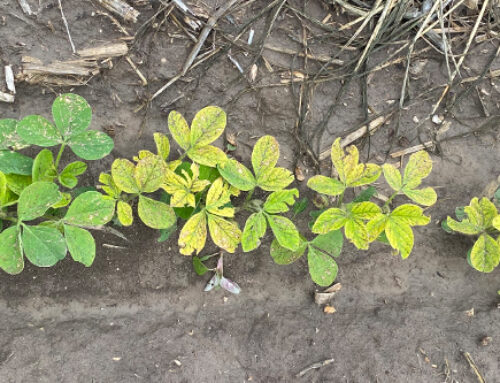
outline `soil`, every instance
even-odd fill
[[[175,238],[158,244],[158,234],[138,224],[123,231],[129,242],[98,232],[98,255],[91,269],[66,259],[48,270],[28,265],[19,276],[0,275],[0,377],[5,382],[479,382],[463,353],[469,353],[486,382],[500,382],[500,313],[499,304],[500,270],[484,275],[468,266],[465,255],[472,242],[465,238],[441,231],[439,221],[480,193],[500,172],[499,123],[491,129],[442,142],[440,154],[433,154],[434,170],[425,183],[436,187],[440,201],[426,212],[432,216],[432,223],[415,231],[415,248],[407,261],[393,256],[388,248],[376,244],[363,253],[347,243],[338,261],[340,270],[337,279],[343,286],[332,302],[337,312],[328,315],[313,301],[315,286],[309,277],[305,257],[287,267],[274,264],[269,255],[269,236],[257,251],[225,256],[225,273],[243,288],[239,297],[221,291],[202,293],[208,278],[196,276],[189,258],[179,254]],[[91,164],[85,182],[91,183],[119,157],[131,157],[140,149],[153,147],[152,132],[165,132],[168,112],[175,108],[190,120],[196,111],[205,106],[216,103],[228,111],[228,129],[239,135],[235,156],[248,164],[251,147],[257,138],[267,133],[276,136],[281,146],[280,165],[293,169],[299,152],[292,132],[297,116],[290,86],[263,87],[238,95],[248,85],[225,54],[206,67],[195,69],[156,99],[147,109],[133,111],[181,69],[193,43],[168,22],[155,34],[149,30],[131,56],[150,83],[145,88],[126,60],[115,60],[113,68],[98,75],[86,85],[71,90],[85,97],[94,108],[93,129],[114,129],[115,149],[108,158]],[[47,61],[72,57],[56,0],[27,1],[39,14],[28,18],[14,0],[0,0],[0,61],[18,67],[22,56],[29,55]],[[402,114],[400,131],[394,133],[395,121],[383,126],[362,149],[363,160],[383,161],[385,154],[419,143],[415,119],[425,120],[437,96],[413,103]],[[89,1],[62,1],[75,46],[81,48],[124,37],[107,18],[94,13],[101,8]],[[319,150],[327,149],[334,139],[359,126],[364,120],[358,80],[352,82],[321,137]],[[50,117],[50,106],[57,92],[69,90],[18,83],[15,104],[0,103],[0,118],[40,114]],[[393,65],[369,77],[368,104],[379,112],[398,101],[405,66]],[[474,130],[487,120],[475,92],[459,103],[446,137]],[[447,81],[443,56],[431,50],[422,58],[427,62],[422,72],[411,78],[410,96]],[[317,85],[303,129],[314,129],[326,114],[340,86],[338,81]],[[288,12],[279,15],[269,39],[273,45],[299,49],[289,36],[301,34],[297,18]],[[280,83],[278,73],[291,67],[293,57],[264,50],[264,55],[276,71],[270,74],[259,60],[258,84]],[[465,61],[464,77],[479,74],[499,41],[488,41],[474,46]],[[500,82],[493,78],[477,85],[486,109],[493,116],[498,115]],[[247,9],[231,14],[237,27],[265,6],[266,1],[257,1]],[[141,7],[137,25],[124,24],[132,35],[155,11],[149,7]],[[315,1],[307,2],[307,12],[321,20],[327,12]],[[253,58],[236,49],[231,53],[245,68]],[[304,368],[331,358],[334,362],[297,377]],[[333,49],[327,40],[312,47],[315,53],[331,53]],[[307,177],[314,174],[312,163],[303,155],[300,162]],[[370,65],[395,50],[391,47],[374,53]],[[420,131],[423,140],[436,128],[429,120]],[[299,227],[306,231],[308,218],[307,210],[297,218]],[[230,32],[237,28],[224,17],[219,28]],[[265,31],[263,20],[255,23],[256,41]],[[219,1],[199,2],[211,13]],[[303,182],[295,185],[310,198]],[[480,343],[486,335],[492,338],[487,347]],[[185,95],[164,109],[159,106]],[[339,23],[346,15],[333,15]],[[498,58],[491,67],[500,68]],[[328,173],[327,160],[321,170]]]

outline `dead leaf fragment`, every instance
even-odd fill
[[[234,146],[237,146],[237,138],[234,132],[228,131],[226,131],[225,136],[226,139],[228,143]]]
[[[486,336],[482,338],[480,342],[482,346],[488,346],[492,340],[492,337],[488,336]]]
[[[469,317],[473,317],[475,315],[475,311],[474,308],[470,308],[472,309],[466,311],[465,314]]]
[[[315,303],[319,305],[325,304],[327,302],[339,291],[340,291],[342,287],[341,283],[336,283],[321,292],[315,292]]]
[[[335,310],[334,306],[328,305],[327,304],[324,308],[324,313],[328,314],[332,314],[336,312],[336,308]]]
[[[295,175],[296,179],[300,182],[305,180],[305,177],[301,168],[302,167],[297,166],[295,169]]]

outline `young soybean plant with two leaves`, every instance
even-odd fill
[[[467,257],[469,264],[478,271],[486,273],[492,272],[500,263],[500,216],[496,207],[488,198],[484,197],[480,199],[474,197],[468,206],[464,207],[460,212],[461,220],[457,221],[448,216],[446,223],[450,230],[471,236],[478,237],[472,247],[468,252]]]
[[[432,188],[416,189],[432,169],[432,163],[428,154],[424,152],[415,153],[410,158],[403,175],[392,165],[386,164],[381,168],[375,164],[359,164],[359,150],[354,146],[347,147],[347,155],[342,148],[338,138],[332,145],[331,156],[332,162],[338,174],[338,178],[334,178],[318,175],[311,178],[308,182],[309,187],[319,193],[338,197],[338,206],[329,208],[318,216],[312,227],[312,232],[319,235],[311,241],[303,240],[298,252],[289,254],[276,244],[273,250],[275,259],[283,263],[296,261],[307,249],[310,273],[317,284],[324,285],[333,282],[337,273],[337,265],[332,258],[339,255],[343,241],[340,229],[344,228],[344,235],[359,249],[366,250],[371,242],[377,240],[387,243],[405,259],[410,253],[414,242],[412,226],[427,224],[430,220],[418,205],[404,204],[391,211],[390,204],[396,195],[404,194],[412,200],[428,207],[436,202],[436,195]],[[381,207],[369,200],[375,191],[374,187],[370,193],[361,193],[360,197],[348,203],[343,200],[347,189],[371,184],[379,178],[382,172],[394,192],[385,204]]]
[[[10,224],[0,235],[0,268],[11,274],[18,274],[24,269],[24,255],[33,264],[40,267],[50,267],[65,257],[68,250],[74,260],[90,267],[95,257],[95,242],[91,234],[87,229],[98,228],[110,221],[113,216],[113,201],[97,192],[91,191],[80,194],[71,202],[72,196],[68,193],[60,193],[58,185],[53,181],[58,180],[60,185],[67,188],[74,188],[77,183],[76,177],[86,171],[86,164],[80,161],[70,164],[60,173],[58,168],[65,145],[69,145],[77,155],[85,159],[98,159],[108,154],[113,149],[113,141],[103,133],[87,130],[92,114],[90,107],[84,99],[74,94],[65,94],[58,97],[53,103],[53,115],[56,126],[41,116],[29,116],[18,122],[12,119],[0,120],[0,146],[2,152],[8,152],[3,158],[0,174],[0,224],[4,222]],[[44,148],[29,165],[24,156],[8,150],[31,145],[50,146],[62,144],[55,162],[50,151]],[[39,224],[27,224],[36,220]],[[62,209],[69,204],[68,209]]]

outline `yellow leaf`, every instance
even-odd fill
[[[261,172],[257,178],[257,183],[260,188],[266,191],[277,191],[285,188],[289,185],[294,181],[294,177],[292,173],[288,170],[283,168],[270,168]]]
[[[423,214],[423,210],[419,206],[408,204],[403,205],[399,206],[390,213],[390,220],[398,223],[405,224],[412,226],[422,225],[426,225],[430,222],[430,218],[424,215]]]
[[[407,164],[405,168],[403,179],[403,185],[410,189],[413,189],[420,185],[423,178],[427,177],[430,173],[432,169],[432,160],[429,154],[425,151],[420,151],[411,155]]]
[[[219,247],[229,252],[230,253],[234,253],[237,247],[240,242],[241,236],[241,231],[238,226],[236,222],[230,221],[220,217],[212,214],[208,214],[208,225],[210,232],[211,237],[215,244]]]
[[[365,225],[361,219],[349,219],[345,224],[344,232],[346,237],[359,249],[366,250],[369,246],[368,235],[367,230]]]
[[[414,239],[413,232],[411,228],[408,224],[396,221],[397,220],[388,219],[386,223],[385,232],[390,244],[392,248],[400,252],[402,258],[405,259],[409,256],[413,247]]]
[[[368,237],[368,241],[371,242],[375,241],[382,233],[385,229],[387,218],[387,216],[383,214],[378,214],[366,224],[366,228]]]
[[[182,149],[188,150],[190,146],[190,130],[188,125],[186,121],[182,115],[175,111],[171,111],[168,117],[168,127],[172,136]]]
[[[191,216],[182,229],[179,235],[178,244],[179,245],[181,254],[190,255],[195,251],[197,255],[204,247],[206,242],[207,230],[207,219],[205,210]]]
[[[167,163],[167,168],[173,171],[175,171],[177,168],[182,162],[181,160],[175,160]]]
[[[447,217],[447,223],[450,228],[451,229],[458,232],[468,235],[475,235],[480,233],[482,229],[481,227],[475,226],[477,225],[471,223],[468,219],[465,219],[461,221],[460,222],[456,221],[450,217]]]
[[[493,219],[492,224],[492,225],[496,230],[500,231],[500,215],[498,215]]]
[[[465,207],[464,210],[467,215],[470,222],[474,225],[480,227],[484,229],[488,229],[492,227],[492,221],[498,214],[497,210],[494,204],[488,199],[484,197],[480,200],[476,197],[471,200],[470,205]]]
[[[191,126],[190,142],[192,147],[203,147],[215,141],[224,131],[226,124],[226,113],[221,108],[214,106],[209,106],[198,111],[193,120]]]
[[[230,202],[230,195],[228,190],[228,186],[224,183],[221,177],[220,177],[214,181],[210,187],[207,194],[206,201],[206,205],[207,209],[212,209],[220,207]]]
[[[346,179],[346,175],[344,169],[344,152],[340,144],[340,138],[337,138],[332,145],[331,152],[331,156],[332,162],[337,171],[339,175],[340,180],[344,181]]]
[[[384,164],[382,168],[383,168],[384,177],[391,188],[396,191],[400,191],[402,188],[402,179],[400,171],[394,166],[390,164]]]
[[[117,206],[117,216],[120,222],[123,226],[129,226],[133,223],[133,219],[132,208],[127,202],[122,201],[118,201]]]
[[[141,192],[150,193],[154,192],[159,189],[164,180],[166,169],[166,165],[162,158],[156,155],[148,156],[139,161],[134,171],[135,181]]]
[[[372,202],[366,201],[365,202],[353,203],[352,205],[348,205],[350,210],[350,214],[356,219],[369,220],[380,214],[381,210],[379,206]]]
[[[163,160],[167,159],[170,152],[170,144],[168,138],[168,137],[161,133],[156,132],[153,136],[156,145],[157,153]]]
[[[409,189],[403,188],[403,193],[409,198],[418,204],[426,206],[430,206],[436,203],[437,199],[437,195],[434,189],[430,187],[427,187],[422,189]]]
[[[260,138],[256,143],[253,149],[251,160],[254,171],[256,178],[259,178],[260,173],[264,171],[275,167],[277,163],[280,154],[279,145],[277,141],[274,137],[268,135]]]
[[[227,157],[225,153],[220,149],[210,145],[205,146],[192,148],[187,151],[187,155],[195,162],[199,164],[204,165],[211,167],[215,167],[218,165],[223,165],[227,161]]]
[[[127,159],[116,159],[112,165],[111,172],[112,178],[116,186],[126,193],[139,193],[140,189],[137,184],[134,176],[135,170],[135,165]]]
[[[351,177],[351,174],[348,175],[347,186],[350,187],[355,187],[365,185],[372,183],[378,179],[381,174],[382,170],[378,165],[371,163],[365,164],[359,164],[356,169],[361,169],[361,171],[357,170]]]
[[[494,270],[496,266],[500,263],[500,246],[498,242],[488,234],[483,233],[477,240],[473,246],[471,251],[470,258],[471,263],[474,268],[481,272],[488,273]]]
[[[319,193],[328,195],[332,196],[336,196],[342,194],[345,190],[345,185],[338,180],[328,177],[321,175],[316,175],[309,179],[307,185],[309,188]]]
[[[313,233],[320,234],[325,234],[331,231],[339,229],[344,226],[347,221],[347,216],[345,211],[337,208],[330,208],[322,213],[316,220],[312,228]]]
[[[484,197],[479,201],[479,205],[481,213],[483,217],[483,220],[485,228],[491,228],[493,220],[498,214],[496,206],[488,199],[488,198]]]
[[[262,213],[252,213],[248,218],[245,225],[242,235],[242,247],[244,252],[248,252],[253,250],[257,248],[260,244],[260,240],[264,235],[267,228],[267,224],[265,219]]]

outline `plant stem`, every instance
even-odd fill
[[[56,158],[55,165],[56,170],[58,169],[61,158],[66,145],[65,143],[62,143],[57,156]]]
[[[241,210],[246,210],[251,199],[253,195],[255,188],[249,191],[246,197],[242,207],[241,206]]]
[[[345,191],[339,196],[338,203],[338,207],[340,208],[343,202],[344,195]]]
[[[383,206],[383,208],[385,208],[389,206],[389,205],[397,194],[400,192],[398,191],[397,191],[393,193],[385,203]]]

